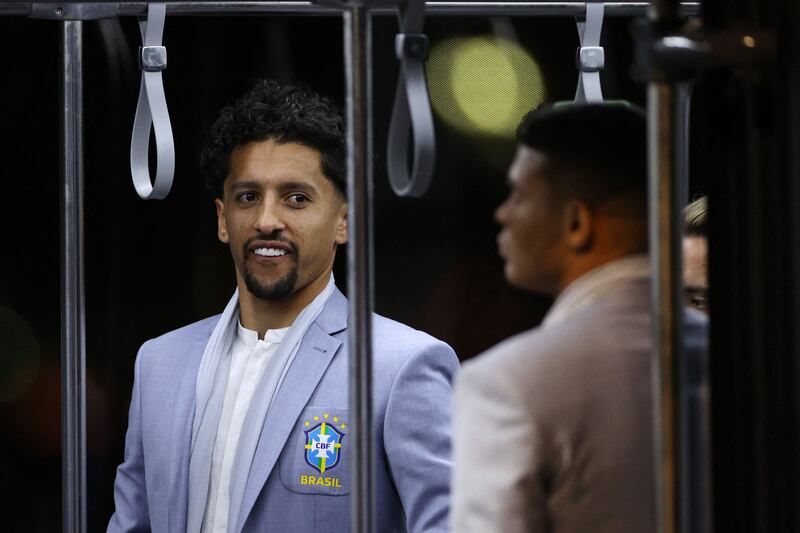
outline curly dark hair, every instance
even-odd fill
[[[216,198],[223,198],[223,184],[229,173],[230,155],[235,148],[246,144],[270,139],[280,143],[297,143],[319,150],[321,154],[322,172],[331,181],[342,196],[346,198],[345,173],[346,150],[343,121],[337,105],[329,98],[324,97],[304,85],[283,85],[273,80],[261,80],[243,97],[231,105],[225,107],[209,131],[200,155],[200,169],[206,180],[206,184]]]

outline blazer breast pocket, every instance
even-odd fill
[[[297,424],[290,435],[280,459],[280,479],[284,486],[293,493],[338,496],[350,494],[350,455],[349,450],[353,436],[347,409],[319,407],[307,407],[298,419]]]

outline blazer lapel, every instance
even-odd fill
[[[283,448],[300,414],[308,402],[336,352],[341,345],[341,341],[329,335],[345,329],[347,317],[347,301],[337,288],[329,299],[319,317],[309,328],[299,347],[296,355],[273,402],[270,406],[265,419],[246,486],[235,530],[237,533],[241,531]]]
[[[169,477],[167,481],[170,485],[169,512],[170,532],[184,532],[186,528],[188,499],[188,482],[192,427],[195,413],[197,372],[207,341],[205,339],[197,342],[187,359],[189,367],[177,384],[174,396],[175,403],[168,407],[173,413],[173,423],[170,438],[172,445]]]

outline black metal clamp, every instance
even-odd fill
[[[640,19],[633,25],[634,48],[635,56],[632,71],[633,77],[639,81],[672,82],[692,80],[701,72],[715,69],[751,66],[766,61],[775,60],[776,41],[774,33],[770,31],[741,29],[715,32],[706,31],[694,21],[679,25],[666,26],[647,19]]]
[[[67,1],[63,2],[30,2],[28,18],[48,20],[77,21],[96,20],[118,16],[120,11],[120,2],[78,2]]]

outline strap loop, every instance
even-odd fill
[[[174,175],[175,159],[174,143],[163,85],[162,72],[167,66],[166,48],[162,44],[163,31],[166,13],[166,3],[149,3],[147,19],[140,21],[140,30],[142,35],[143,45],[139,50],[139,66],[142,71],[142,76],[131,142],[130,160],[133,183],[137,193],[143,199],[164,199],[171,189]],[[155,182],[151,183],[149,167],[149,148],[151,126],[155,134],[156,150],[156,169]]]
[[[401,63],[401,68],[388,136],[387,157],[389,180],[393,190],[400,196],[420,197],[428,190],[432,178],[435,160],[435,142],[433,120],[424,69],[424,63],[428,53],[428,38],[423,32],[425,0],[408,0],[399,6],[400,33],[396,36],[395,49],[397,56]],[[414,148],[411,176],[408,169],[409,139],[409,132],[412,133]]]
[[[600,80],[600,72],[604,67],[605,61],[604,50],[600,43],[600,39],[604,14],[604,2],[588,2],[586,6],[585,18],[576,20],[580,44],[576,57],[576,61],[579,72],[578,82],[575,99],[576,102],[603,102]]]

